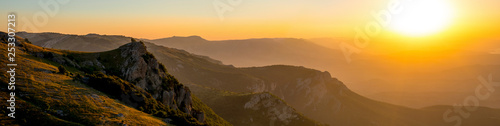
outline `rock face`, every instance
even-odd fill
[[[199,98],[221,116],[234,125],[237,126],[243,125],[244,126],[293,126],[307,126],[322,125],[317,122],[306,117],[302,114],[297,112],[294,108],[290,106],[284,101],[272,94],[267,92],[263,93],[233,93],[220,90],[215,90],[206,87],[193,84],[188,84],[197,97]]]
[[[117,76],[121,77],[126,80],[145,90],[162,103],[175,109],[179,109],[184,112],[190,114],[197,114],[191,110],[193,102],[189,88],[178,83],[178,81],[170,75],[166,73],[167,71],[163,67],[151,53],[147,52],[146,48],[142,42],[132,42],[110,52],[103,52],[101,60],[114,60],[121,61],[114,64],[105,64],[103,69],[110,74],[118,74]],[[109,56],[105,53],[112,53],[115,51],[120,54]],[[96,61],[95,66],[98,67],[100,63]],[[111,71],[113,70],[118,70],[118,73]],[[193,115],[193,117],[197,117],[197,115]],[[104,59],[109,58],[111,59]]]
[[[244,109],[261,110],[265,110],[264,114],[263,115],[268,117],[271,121],[269,125],[273,125],[276,121],[282,122],[283,124],[288,125],[294,120],[298,119],[298,115],[295,111],[294,109],[289,106],[288,106],[282,101],[276,98],[273,98],[272,94],[266,93],[260,93],[262,94],[257,94],[251,97],[250,101],[249,101],[243,105]]]
[[[118,50],[121,57],[116,56],[109,60],[114,60],[117,58],[125,60],[120,64],[116,64],[119,71],[119,75],[118,76],[122,77],[127,81],[135,83],[136,86],[140,87],[152,94],[154,98],[162,97],[163,90],[161,86],[162,82],[161,81],[161,77],[166,77],[166,71],[159,71],[159,64],[156,59],[152,58],[145,59],[144,55],[148,53],[145,48],[141,43],[137,42],[133,42],[120,47]]]
[[[248,73],[262,79],[264,83],[255,83],[252,89],[248,87],[246,88],[255,92],[270,92],[288,103],[300,112],[309,117],[322,121],[327,122],[328,118],[326,117],[332,117],[339,114],[339,110],[343,107],[342,99],[348,97],[344,92],[350,92],[350,90],[338,80],[332,77],[328,72],[324,72],[297,67],[275,65],[277,66],[271,66],[256,68],[245,68],[244,70]],[[294,74],[282,74],[286,72]],[[273,78],[281,78],[278,80]],[[267,71],[270,74],[266,74]]]
[[[158,62],[154,56],[146,50],[146,48],[142,42],[132,42],[122,46],[117,49],[105,52],[97,53],[86,53],[62,55],[50,52],[33,52],[35,56],[45,58],[61,64],[63,64],[77,68],[87,70],[86,72],[101,72],[105,74],[117,76],[143,89],[154,97],[153,98],[175,110],[180,110],[196,118],[202,123],[204,119],[204,113],[193,109],[193,104],[191,92],[189,88],[179,83],[174,77],[170,75],[162,64]]]

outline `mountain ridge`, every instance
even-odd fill
[[[349,90],[339,90],[346,86],[340,81],[336,80],[329,75],[316,70],[312,72],[303,72],[299,78],[285,75],[296,73],[285,70],[274,71],[274,76],[269,78],[279,78],[282,80],[276,80],[266,79],[258,76],[263,76],[274,67],[252,68],[237,68],[208,62],[206,59],[194,56],[184,51],[159,46],[149,43],[145,43],[148,48],[181,82],[199,84],[204,86],[236,92],[253,92],[259,89],[258,91],[269,91],[279,97],[288,97],[297,94],[305,94],[309,91],[311,96],[329,96],[327,97],[321,97],[309,106],[303,107],[305,102],[311,99],[299,97],[294,102],[287,98],[284,98],[288,103],[305,115],[319,121],[334,125],[435,125],[453,125],[443,121],[441,116],[444,110],[432,111],[413,109],[385,103],[369,99],[359,95]],[[469,120],[482,120],[486,122],[491,122],[495,119],[489,119],[477,117]],[[312,92],[311,87],[317,87],[320,89],[326,89],[326,91]],[[299,67],[289,67],[292,68],[308,71],[303,68]],[[308,85],[303,88],[295,88],[302,85]],[[320,95],[325,93],[329,95]],[[315,113],[314,111],[321,113],[319,114]]]
[[[68,50],[47,49],[35,46],[25,42],[20,38],[16,38],[23,44],[18,44],[19,48],[34,57],[46,60],[55,64],[60,64],[59,71],[66,68],[71,70],[71,72],[63,72],[62,74],[72,77],[74,81],[83,83],[95,89],[104,93],[112,98],[119,99],[127,105],[139,110],[153,115],[159,117],[165,118],[164,122],[180,125],[231,125],[215,114],[212,110],[191,95],[189,88],[184,86],[166,71],[163,65],[156,60],[153,55],[147,52],[146,48],[142,42],[132,42],[121,46],[117,49],[105,52],[93,53],[66,51]],[[112,90],[102,88],[102,86],[111,88]],[[2,38],[7,35],[3,32]],[[137,100],[131,102],[128,100]]]

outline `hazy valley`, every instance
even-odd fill
[[[263,66],[281,64],[303,66],[329,72],[332,76],[340,79],[351,89],[367,97],[396,104],[418,108],[434,105],[450,105],[462,101],[465,96],[474,95],[474,88],[481,84],[476,77],[481,76],[487,76],[491,74],[495,78],[500,78],[500,55],[491,53],[492,49],[500,47],[496,42],[487,43],[493,46],[486,47],[477,45],[466,50],[458,49],[445,49],[436,51],[397,49],[380,53],[371,53],[367,50],[363,53],[351,55],[352,62],[347,62],[339,44],[348,40],[342,39],[331,39],[325,38],[319,39],[270,38],[256,39],[213,41],[209,41],[197,36],[188,37],[173,37],[148,41],[169,47],[181,49],[197,54],[204,55],[220,60],[225,64],[229,64],[239,67]],[[500,92],[492,92],[492,98],[482,102],[481,105],[500,109]]]

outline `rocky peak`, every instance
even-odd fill
[[[179,110],[196,118],[202,123],[204,118],[204,113],[198,110],[193,110],[193,104],[191,92],[189,88],[179,83],[174,77],[167,73],[165,66],[158,62],[156,58],[152,54],[148,52],[143,42],[132,42],[121,46],[117,49],[105,52],[95,53],[69,53],[62,55],[57,53],[41,51],[31,52],[32,55],[48,59],[61,64],[74,67],[80,69],[85,72],[90,73],[99,71],[107,75],[113,75],[118,77],[131,83],[149,93],[155,99],[159,102],[175,110]]]
[[[118,76],[120,76],[126,80],[133,83],[137,86],[145,90],[151,94],[154,98],[158,100],[162,103],[171,107],[175,109],[179,109],[184,112],[189,114],[193,114],[194,117],[201,116],[196,114],[201,112],[196,112],[192,110],[192,99],[191,92],[188,87],[181,84],[172,76],[168,74],[164,66],[160,63],[157,60],[152,54],[147,51],[146,47],[143,42],[132,42],[118,48],[116,51],[118,51],[120,57],[116,57],[116,59],[120,59],[123,61],[116,64],[110,64],[104,67],[116,67],[112,69],[116,69],[120,71]]]
[[[124,57],[128,57],[128,56],[132,57],[136,57],[141,56],[147,53],[146,47],[143,42],[132,42],[130,43],[129,43],[119,47],[118,49],[121,51],[121,56]]]

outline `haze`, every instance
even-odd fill
[[[303,47],[298,49],[308,50],[311,55],[304,55],[304,51],[292,56],[286,54],[295,54],[275,48],[267,50],[261,55],[239,55],[237,51],[247,54],[254,53],[252,49],[246,52],[239,50],[232,52],[227,48],[218,48],[222,45],[216,45],[218,50],[207,51],[208,46],[200,46],[196,48],[180,44],[176,47],[193,53],[210,56],[225,63],[240,67],[261,66],[279,64],[285,64],[302,66],[330,72],[333,76],[345,81],[347,86],[359,93],[379,100],[383,100],[398,104],[406,104],[401,101],[393,101],[380,94],[389,92],[392,97],[394,92],[451,92],[456,91],[470,93],[468,89],[476,85],[475,77],[489,73],[482,71],[473,74],[467,73],[458,75],[448,72],[462,68],[472,70],[497,68],[497,66],[481,66],[485,65],[499,65],[496,60],[500,41],[500,12],[498,8],[500,1],[496,0],[486,0],[476,1],[458,0],[446,2],[449,7],[453,16],[440,25],[432,25],[440,15],[424,15],[442,11],[440,6],[418,17],[429,19],[429,23],[411,27],[409,28],[430,27],[443,27],[433,32],[425,35],[413,36],[388,28],[382,28],[380,34],[369,38],[369,42],[364,48],[356,47],[361,52],[351,55],[352,62],[346,62],[344,55],[338,51],[340,43],[356,46],[354,42],[358,33],[355,29],[359,28],[364,29],[366,24],[378,21],[372,16],[372,12],[377,12],[387,9],[389,1],[385,0],[370,1],[352,0],[311,0],[307,1],[291,0],[285,2],[258,0],[244,0],[239,4],[233,4],[220,0],[224,5],[228,5],[233,10],[224,12],[221,18],[213,4],[219,0],[147,1],[119,1],[115,0],[107,1],[94,1],[72,1],[58,6],[59,10],[53,17],[49,17],[45,25],[38,26],[36,29],[26,28],[23,18],[33,22],[33,16],[38,12],[44,12],[43,8],[37,2],[17,1],[10,1],[6,4],[0,5],[0,9],[5,15],[11,12],[17,13],[20,24],[18,31],[37,32],[52,32],[83,35],[90,33],[113,35],[121,35],[151,40],[174,36],[187,36],[196,35],[208,40],[227,40],[261,38],[300,38],[305,39],[315,44],[315,48],[306,48],[301,45],[290,45],[284,44],[283,48],[290,46]],[[449,81],[444,78],[456,78],[465,76],[470,84],[458,90],[451,88],[458,80]],[[422,105],[412,106],[417,107],[438,104],[451,104],[453,101],[441,102],[430,101]],[[175,47],[161,41],[156,41],[161,45]],[[406,16],[402,15],[391,15],[395,19]],[[0,29],[7,29],[5,25],[0,25]],[[0,20],[7,20],[4,15]],[[496,100],[490,106],[495,106]],[[454,98],[461,99],[462,95]],[[222,43],[231,41],[217,41]],[[300,58],[307,58],[311,60],[305,60]],[[293,57],[288,59],[284,56]],[[249,47],[245,46],[236,49]],[[254,56],[249,58],[244,56]],[[419,8],[423,10],[428,8]]]

